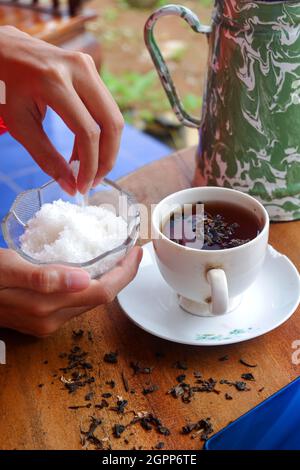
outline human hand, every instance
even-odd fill
[[[41,337],[50,335],[66,322],[83,311],[101,304],[105,304],[112,301],[120,290],[124,288],[135,276],[142,257],[142,248],[134,247],[126,257],[112,270],[104,275],[98,280],[90,280],[88,273],[83,270],[64,266],[55,265],[39,266],[30,263],[21,258],[15,251],[0,249],[0,327],[13,329],[25,333]]]
[[[121,134],[124,122],[118,107],[100,78],[92,58],[86,54],[64,50],[32,37],[11,26],[1,26],[0,31],[0,79],[6,83],[6,104],[0,106],[0,113],[12,136],[24,146],[43,170],[60,184],[68,193],[73,194],[78,190],[83,194],[93,185],[98,184],[104,175],[112,169],[119,147]],[[75,135],[74,147],[71,160],[80,160],[80,171],[76,182],[68,164],[49,140],[41,125],[48,105],[57,112]]]

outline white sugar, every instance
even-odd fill
[[[50,204],[44,204],[31,220],[27,223],[27,227],[24,233],[20,238],[21,248],[24,252],[33,258],[42,262],[72,262],[79,263],[88,261],[122,244],[127,239],[127,225],[125,221],[122,217],[118,217],[111,211],[103,207],[93,206],[88,206],[84,207],[65,202],[60,199]]]
[[[73,160],[69,165],[74,176],[75,180],[77,180],[79,172],[80,167],[80,163],[79,160]],[[76,197],[75,195],[77,203],[81,206],[87,206],[88,204],[88,194],[84,194],[83,196],[80,192],[77,192]]]

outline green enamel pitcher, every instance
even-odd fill
[[[264,204],[272,220],[286,221],[300,219],[300,2],[291,0],[268,3],[264,1],[234,0],[216,0],[211,25],[203,25],[192,11],[182,5],[170,5],[160,8],[151,15],[145,25],[145,41],[171,105],[179,120],[185,125],[199,128],[199,142],[194,184],[199,185],[210,185],[228,187],[249,193]],[[195,32],[207,35],[209,46],[208,68],[201,120],[189,115],[183,107],[165,62],[156,43],[153,32],[156,22],[161,16],[174,15],[182,17]]]

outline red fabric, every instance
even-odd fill
[[[7,131],[7,129],[1,117],[0,118],[0,135]]]

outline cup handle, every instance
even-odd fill
[[[210,269],[207,273],[207,279],[209,284],[211,288],[211,313],[214,315],[221,315],[226,313],[228,309],[229,298],[228,293],[228,287],[226,275],[223,269],[217,269],[213,268],[215,269]]]

